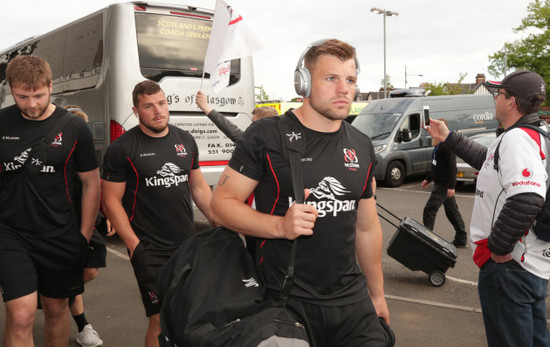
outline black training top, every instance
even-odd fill
[[[456,165],[456,155],[452,152],[443,144],[439,144],[434,149],[432,156],[431,172],[427,175],[426,180],[429,182],[433,180],[435,184],[446,186],[449,189],[455,189],[456,183],[457,168]]]
[[[126,182],[126,188],[122,201],[123,206],[130,220],[133,229],[139,239],[150,242],[160,247],[177,247],[189,236],[194,233],[192,200],[190,195],[189,182],[191,170],[199,168],[199,154],[195,140],[190,134],[174,126],[169,125],[169,134],[160,138],[150,137],[142,132],[138,125],[124,134],[110,145],[105,155],[102,177],[105,181],[120,182]]]
[[[306,202],[316,207],[319,213],[314,229],[314,235],[310,237],[301,237],[298,242],[295,269],[295,283],[291,295],[314,302],[327,305],[339,305],[357,302],[367,295],[365,279],[357,263],[355,253],[355,226],[359,199],[372,197],[371,179],[373,174],[374,151],[370,139],[346,122],[342,122],[341,128],[335,133],[320,133],[300,125],[307,142],[306,150],[302,158],[305,187],[312,191]],[[256,209],[267,214],[284,215],[294,200],[289,165],[282,153],[282,143],[278,125],[280,117],[269,117],[255,122],[246,130],[229,163],[230,167],[246,176],[259,182],[255,191]],[[286,274],[292,241],[280,239],[258,240],[256,256],[262,279],[268,290],[280,291],[283,279]],[[291,110],[286,114],[297,120]]]
[[[65,109],[57,107],[51,116],[41,121],[34,121],[23,118],[19,109],[14,105],[0,110],[0,227],[6,227],[16,232],[31,234],[41,237],[51,237],[63,234],[70,228],[77,230],[73,201],[74,179],[76,172],[87,172],[98,167],[92,134],[84,121],[76,116],[67,123],[47,149],[47,160],[42,163],[32,156],[30,149],[44,138],[56,124],[63,114],[68,113]],[[42,165],[41,172],[33,176],[23,165],[28,160],[32,160],[32,164]]]

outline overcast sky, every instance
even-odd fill
[[[475,83],[476,73],[483,73],[489,78],[498,78],[488,73],[488,56],[502,48],[504,43],[520,39],[526,34],[512,32],[527,14],[528,0],[312,0],[227,0],[264,42],[264,50],[254,54],[255,86],[263,85],[270,97],[288,99],[295,97],[293,85],[293,72],[300,54],[311,42],[324,38],[338,38],[348,42],[356,47],[361,68],[358,84],[362,92],[378,90],[382,86],[384,59],[383,16],[371,13],[370,8],[377,7],[398,12],[399,16],[386,17],[386,44],[387,48],[386,69],[392,84],[401,89],[405,83],[405,65],[407,69],[407,86],[412,87],[417,86],[422,82],[457,82],[460,73],[467,73],[464,83]],[[0,51],[31,36],[36,36],[114,3],[126,1],[100,0],[86,1],[64,0],[22,0],[5,3],[0,14]],[[165,2],[192,4],[204,8],[215,8],[215,0],[191,0],[187,2],[170,0]]]

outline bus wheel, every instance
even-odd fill
[[[403,165],[398,161],[393,161],[388,165],[384,182],[386,186],[391,187],[397,187],[401,185],[404,181],[405,177],[405,170]]]

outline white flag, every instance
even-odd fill
[[[214,91],[217,93],[229,84],[230,68],[230,60],[240,58],[251,55],[261,48],[260,41],[255,34],[247,27],[243,17],[239,14],[224,0],[217,0],[216,5],[213,24],[204,64],[204,71],[210,73],[210,82]]]

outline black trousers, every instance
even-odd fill
[[[434,188],[424,208],[423,215],[423,223],[425,226],[433,231],[435,223],[436,215],[441,205],[444,205],[444,209],[448,220],[453,226],[455,230],[455,240],[462,242],[467,242],[467,235],[464,222],[459,210],[455,197],[449,198],[447,196],[447,189],[446,185],[434,184]]]

